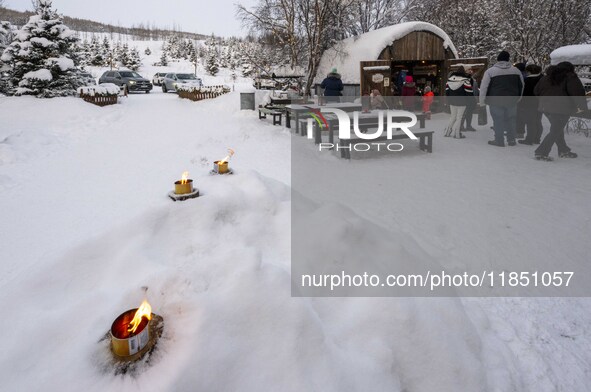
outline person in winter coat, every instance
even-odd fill
[[[469,102],[474,97],[471,83],[471,79],[465,72],[464,68],[460,67],[456,72],[452,73],[447,82],[445,91],[450,106],[451,114],[450,120],[444,136],[452,136],[455,138],[466,138],[461,132],[461,125],[464,113]]]
[[[338,73],[336,68],[333,68],[327,76],[322,82],[320,86],[324,91],[324,96],[327,97],[326,101],[331,101],[336,102],[340,101],[338,97],[342,96],[343,84],[341,79],[341,75]]]
[[[525,130],[526,128],[524,114],[522,110],[520,110],[520,106],[522,102],[521,100],[518,108],[516,119],[516,138],[523,138],[525,135]],[[526,64],[521,62],[514,64],[514,67],[518,69],[521,73],[525,84],[525,80],[527,76]]]
[[[376,109],[380,110],[384,109],[388,109],[388,106],[384,98],[381,94],[379,90],[375,89],[373,89],[371,95],[370,94],[371,100],[371,109]]]
[[[524,129],[527,128],[527,134],[525,138],[518,141],[521,144],[529,145],[540,144],[541,136],[543,131],[542,120],[542,113],[538,111],[538,99],[535,97],[534,90],[536,86],[543,76],[541,73],[542,69],[540,66],[534,64],[530,64],[525,68],[528,74],[526,78],[525,77],[523,98],[519,104],[518,109],[521,113],[524,123]]]
[[[402,88],[402,94],[403,108],[408,111],[414,111],[415,101],[414,97],[416,94],[416,85],[411,75],[407,75],[405,78],[405,81]]]
[[[422,110],[424,114],[425,114],[427,119],[430,119],[431,113],[431,106],[434,100],[434,94],[429,86],[425,86],[424,93],[422,99]]]
[[[467,131],[474,132],[476,131],[472,126],[473,115],[477,105],[478,87],[476,80],[474,78],[474,71],[471,67],[470,69],[466,71],[467,77],[469,77],[473,92],[473,96],[469,98],[462,120],[461,127],[462,131]],[[463,126],[465,121],[465,127]]]
[[[534,94],[539,97],[539,110],[544,113],[551,123],[550,131],[543,140],[539,147],[535,151],[535,158],[539,160],[551,161],[549,154],[554,144],[558,147],[559,158],[576,158],[577,154],[572,152],[566,144],[564,136],[564,129],[571,115],[580,112],[587,110],[587,106],[584,86],[576,74],[574,66],[569,62],[560,62],[555,68],[551,70],[550,74],[542,78],[534,88]]]
[[[510,63],[510,54],[505,51],[501,51],[497,58],[498,62],[486,71],[481,82],[479,99],[481,105],[489,105],[491,115],[493,119],[495,135],[495,140],[487,142],[491,145],[505,147],[505,133],[506,131],[508,146],[516,146],[516,124],[517,104],[522,95],[524,83],[521,72]]]

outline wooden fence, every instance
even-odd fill
[[[117,104],[118,100],[118,95],[94,95],[80,94],[80,98],[81,98],[85,101],[96,105],[101,107],[109,105]]]
[[[229,90],[223,86],[207,86],[206,88],[211,90],[209,91],[196,89],[192,91],[188,91],[180,89],[178,91],[178,96],[181,98],[189,99],[193,101],[198,101],[206,99],[216,98],[229,92]]]

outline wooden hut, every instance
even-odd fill
[[[440,28],[432,24],[424,22],[407,22],[372,31],[359,36],[345,39],[326,51],[323,56],[315,79],[317,92],[321,92],[318,87],[324,77],[334,68],[340,73],[345,87],[344,96],[357,97],[374,89],[379,90],[383,96],[397,95],[406,75],[412,75],[417,86],[417,93],[421,93],[426,86],[430,86],[436,95],[442,95],[449,72],[456,63],[470,64],[486,67],[487,62],[485,58],[473,59],[458,59],[458,54],[449,36]]]

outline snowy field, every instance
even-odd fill
[[[373,199],[361,191],[347,194],[351,201],[369,197],[368,207],[354,212],[373,224],[412,239],[425,254],[447,268],[460,268],[476,258],[507,260],[517,257],[534,257],[559,264],[562,257],[584,262],[589,255],[591,138],[567,134],[567,142],[580,158],[546,163],[534,161],[532,147],[494,148],[485,144],[492,134],[487,126],[459,141],[441,135],[447,117],[438,114],[427,126],[436,131],[433,155],[409,149],[408,154],[376,157],[357,155],[354,164],[316,151],[311,142],[257,117],[256,113],[239,111],[239,93],[194,103],[156,89],[150,94],[132,94],[117,105],[100,108],[74,98],[37,99],[0,97],[0,304],[4,316],[0,322],[0,391],[391,391],[404,392],[511,391],[587,391],[591,382],[591,303],[588,299],[550,298],[421,299],[417,298],[292,298],[290,294],[291,148],[307,150],[307,164],[297,170],[311,170],[318,165],[382,171],[384,192]],[[154,312],[165,318],[165,330],[151,363],[134,376],[114,376],[106,367],[108,353],[99,342],[118,314],[141,303],[144,285]],[[204,197],[175,204],[166,195],[186,169]],[[212,162],[225,156],[228,147],[237,151],[230,163],[236,174],[230,176],[210,176]],[[139,72],[146,77],[166,70],[193,71],[190,64],[180,62],[163,69],[145,65]],[[232,84],[227,70],[216,77],[204,77],[205,84]],[[411,200],[425,208],[386,210],[385,195],[389,204],[398,205]],[[160,41],[152,44],[148,65],[159,58]],[[308,196],[318,198],[319,189],[310,189]],[[246,87],[248,79],[239,79],[236,87]],[[97,78],[104,69],[90,69]],[[145,42],[137,45],[142,54]]]
[[[259,390],[292,391],[585,391],[591,380],[591,302],[585,299],[322,299],[290,297],[290,143],[307,143],[310,150],[310,164],[347,165],[342,159],[316,154],[310,142],[239,109],[239,96],[235,92],[217,99],[196,103],[156,91],[152,94],[133,94],[119,105],[99,108],[77,99],[0,98],[0,216],[0,275],[1,337],[0,390],[14,391],[113,390],[140,391],[248,391]],[[356,211],[379,225],[408,234],[442,263],[492,252],[522,251],[522,241],[534,241],[527,249],[538,247],[554,232],[556,247],[588,249],[585,239],[589,231],[588,174],[591,164],[591,139],[569,135],[568,142],[581,158],[548,164],[534,161],[529,147],[495,149],[485,145],[490,132],[484,128],[460,141],[436,136],[434,154],[415,153],[391,158],[359,158],[361,168],[379,162],[409,170],[402,187],[386,190],[396,201],[412,195],[433,207],[389,216],[377,211]],[[155,312],[166,318],[165,334],[153,363],[136,378],[112,375],[104,370],[105,354],[98,342],[118,314],[140,303],[144,285]],[[187,203],[172,203],[165,195],[185,169],[205,196]],[[235,148],[234,176],[214,177],[208,174],[213,160],[224,157],[227,147]],[[494,188],[480,189],[482,180],[510,185],[509,201],[499,200]],[[555,228],[558,213],[572,211],[567,218],[576,220],[568,231]],[[537,241],[521,216],[541,215]],[[515,233],[495,238],[504,219],[513,222]],[[482,205],[487,206],[485,216],[475,215]],[[484,220],[483,229],[474,229],[477,219]],[[429,124],[440,128],[444,117]]]

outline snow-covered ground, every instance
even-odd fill
[[[409,149],[408,154],[376,157],[358,156],[354,164],[316,151],[311,142],[239,108],[238,92],[212,100],[192,102],[156,90],[151,94],[132,94],[118,105],[99,108],[75,98],[38,99],[0,97],[0,308],[4,311],[0,323],[0,390],[13,391],[395,391],[403,392],[464,391],[587,391],[591,382],[591,300],[566,298],[291,298],[291,152],[294,147],[308,155],[306,165],[296,170],[311,170],[319,165],[381,171],[384,179],[405,172],[394,181],[384,181],[379,196],[348,190],[349,201],[370,198],[355,213],[367,222],[411,239],[419,250],[444,267],[459,268],[482,256],[508,262],[512,258],[534,257],[549,261],[563,257],[584,262],[589,254],[591,138],[567,134],[567,141],[580,158],[547,163],[532,160],[532,148],[523,146],[501,149],[486,146],[491,130],[484,126],[464,140],[445,139],[438,131],[433,155]],[[145,285],[154,311],[165,318],[165,331],[151,364],[134,377],[113,375],[106,367],[108,353],[100,342],[116,315],[141,303]],[[184,203],[173,203],[166,195],[186,169],[204,196]],[[237,151],[230,163],[235,172],[232,176],[210,176],[213,161],[224,157],[228,147]],[[205,84],[231,84],[226,70],[219,77],[205,78]],[[442,130],[446,117],[440,114],[427,124],[435,130]],[[411,201],[423,208],[387,209]],[[191,71],[190,64],[179,62],[169,69]],[[146,65],[139,72],[150,78],[157,70]],[[321,199],[320,189],[310,189],[308,196]],[[154,43],[153,57],[159,58],[159,43]],[[248,80],[240,80],[238,88],[248,85]]]
[[[311,143],[248,112],[240,112],[237,92],[198,104],[156,91],[149,95],[135,93],[118,105],[100,108],[74,98],[43,100],[28,97],[0,98],[0,216],[0,303],[4,316],[1,322],[0,390],[21,391],[49,390],[203,391],[304,390],[339,391],[585,391],[591,380],[591,302],[586,299],[531,299],[291,298],[290,293],[290,143],[306,143],[310,148],[310,164],[348,165],[343,160],[315,153]],[[382,165],[406,169],[405,186],[385,191],[397,201],[413,195],[432,207],[388,215],[381,209],[356,212],[387,229],[405,232],[441,262],[494,251],[503,218],[515,222],[514,240],[502,243],[502,252],[523,251],[523,241],[534,241],[531,249],[541,245],[517,217],[546,212],[559,199],[561,212],[576,208],[580,225],[554,231],[551,221],[537,233],[545,241],[549,231],[556,233],[555,247],[589,249],[583,238],[589,232],[588,171],[591,165],[590,139],[575,135],[567,139],[581,158],[549,164],[532,161],[529,147],[500,150],[485,145],[490,131],[483,129],[461,141],[436,136],[433,155],[420,153],[377,159]],[[152,365],[134,378],[104,372],[105,352],[98,342],[118,314],[140,303],[144,285],[155,312],[166,318],[165,332]],[[184,203],[173,203],[165,196],[183,170],[188,170],[204,197]],[[477,191],[483,178],[494,182],[518,182],[525,188],[501,203],[493,187]],[[235,148],[234,176],[209,176],[212,161],[224,156],[228,147]],[[488,228],[478,230],[476,212],[485,205]],[[531,201],[524,200],[533,189],[544,189]],[[375,158],[357,164],[375,166]]]

